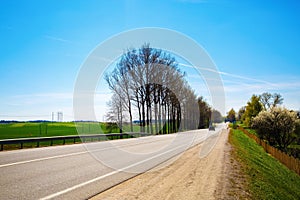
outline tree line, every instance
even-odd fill
[[[105,79],[110,89],[114,93],[109,104],[110,109],[106,116],[108,121],[117,122],[121,132],[124,127],[124,123],[129,125],[129,131],[133,132],[134,128],[134,120],[140,127],[140,131],[155,134],[161,134],[172,133],[184,130],[188,130],[208,127],[211,120],[212,112],[216,113],[202,97],[198,97],[185,79],[185,73],[179,69],[175,58],[168,53],[159,49],[151,48],[149,44],[144,44],[141,48],[137,49],[133,48],[126,51],[120,58],[112,72],[105,75]]]
[[[300,145],[300,113],[280,106],[283,104],[283,97],[279,94],[275,93],[273,94],[266,92],[260,95],[253,95],[247,103],[247,105],[241,108],[236,115],[234,109],[231,109],[228,113],[227,118],[233,119],[233,117],[235,121],[235,117],[245,125],[256,130],[256,132],[259,138],[267,141],[270,145],[275,147],[296,157],[300,157],[299,148],[293,148],[293,144],[296,145]]]

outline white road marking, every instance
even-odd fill
[[[120,147],[132,146],[137,145],[148,143],[154,142],[157,141],[161,141],[161,139],[157,139],[159,140],[153,140],[141,143],[142,142],[133,144],[128,144],[117,146],[104,148],[91,151],[85,151],[73,153],[61,155],[47,157],[34,159],[30,160],[16,162],[12,163],[4,164],[0,165],[0,168],[4,167],[8,167],[10,166],[24,164],[33,162],[37,162],[40,161],[53,159],[66,157],[71,156],[80,155],[82,154],[95,152],[110,149]],[[167,139],[169,139],[168,137]]]
[[[87,185],[89,184],[105,178],[112,175],[116,174],[130,168],[146,162],[157,157],[161,156],[170,152],[178,149],[187,145],[182,145],[178,147],[177,147],[162,153],[158,154],[154,156],[141,161],[137,162],[133,164],[123,168],[106,174],[96,178],[90,180],[77,185],[71,187],[61,191],[47,196],[40,199],[41,200],[46,200],[51,199],[58,196],[62,195],[71,191]]]
[[[53,159],[57,158],[61,158],[71,156],[83,154],[88,152],[86,151],[83,152],[80,152],[67,154],[55,156],[48,157],[35,159],[23,161],[16,162],[12,163],[4,164],[0,165],[0,168],[5,167],[16,165],[29,163],[34,162],[40,161]]]

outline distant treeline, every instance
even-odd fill
[[[52,121],[44,120],[35,120],[25,121],[11,120],[0,120],[0,124],[4,124],[15,123],[24,123],[28,122],[31,123],[48,123]]]

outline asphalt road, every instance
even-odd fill
[[[74,200],[79,199],[86,199],[127,179],[149,170],[158,165],[163,167],[163,163],[176,155],[179,155],[192,146],[205,141],[209,136],[217,134],[225,125],[219,125],[216,131],[198,130],[175,134],[154,136],[139,138],[70,145],[40,148],[0,152],[0,199],[70,199]],[[211,148],[211,142],[209,147],[205,149]]]

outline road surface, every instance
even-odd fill
[[[249,198],[242,196],[243,192],[239,189],[237,190],[235,185],[240,185],[237,181],[239,174],[233,167],[236,168],[232,162],[232,157],[230,156],[231,148],[227,141],[228,137],[228,130],[223,130],[219,136],[216,145],[210,153],[201,159],[199,154],[205,145],[203,143],[196,145],[188,150],[182,155],[168,166],[156,171],[152,169],[146,173],[137,176],[105,191],[94,197],[90,200],[114,200],[118,199],[129,200],[198,200],[204,199],[206,200],[227,199],[249,199]],[[214,137],[210,137],[207,142],[214,141]]]
[[[190,131],[176,134],[153,136],[138,138],[119,140],[62,146],[40,148],[1,152],[0,157],[0,199],[74,199],[86,199],[95,195],[102,191],[128,179],[144,172],[156,166],[185,151],[189,148],[204,141],[211,135],[217,135],[224,125],[220,125],[215,131],[201,130]]]

